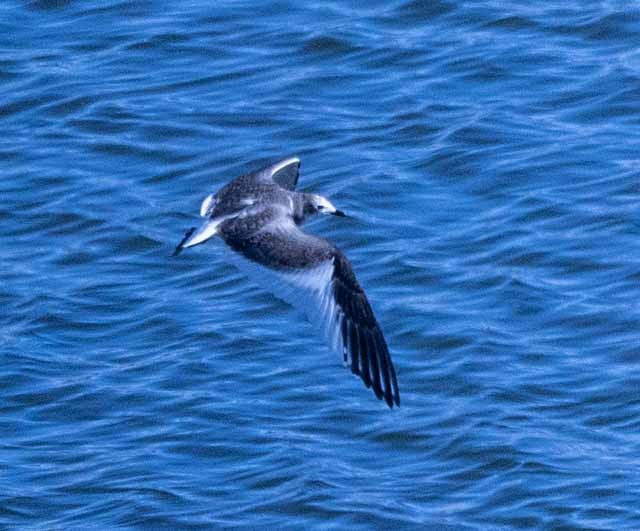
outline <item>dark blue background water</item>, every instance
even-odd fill
[[[3,1],[0,14],[0,526],[44,529],[248,526],[471,529],[525,527],[639,529],[640,518],[640,7],[627,1],[465,2],[434,1],[348,2],[74,1]],[[169,259],[185,228],[194,224],[201,199],[241,172],[294,152],[302,158],[302,188],[327,195],[353,218],[319,220],[307,228],[331,239],[348,253],[385,331],[398,372],[403,404],[391,412],[349,374],[297,314],[226,265],[219,241]]]

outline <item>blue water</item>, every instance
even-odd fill
[[[214,2],[6,0],[0,9],[0,529],[271,527],[485,529],[512,528],[639,529],[640,520],[640,6],[626,1],[465,2],[402,0],[367,2]],[[335,242],[350,258],[384,330],[398,373],[403,406],[390,411],[350,373],[294,311],[251,283],[227,264],[219,241],[169,258],[184,229],[195,224],[201,199],[239,173],[291,153],[302,157],[302,189],[326,195],[352,217],[316,220],[306,228]]]

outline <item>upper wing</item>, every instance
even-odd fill
[[[260,180],[271,180],[283,188],[294,191],[298,181],[299,175],[300,160],[296,157],[289,157],[267,167],[255,172],[255,176]]]
[[[332,288],[331,292],[332,302],[339,307],[342,315],[339,321],[345,362],[349,364],[353,373],[360,375],[367,387],[371,386],[379,399],[383,396],[391,408],[393,403],[399,406],[400,400],[396,374],[385,339],[364,291],[357,281],[351,265],[343,253],[336,249],[333,258]]]
[[[353,373],[361,377],[367,387],[372,387],[378,399],[384,398],[389,407],[400,404],[399,391],[395,372],[384,337],[365,294],[355,277],[351,265],[343,253],[324,240],[303,232],[289,219],[282,217],[269,224],[265,228],[250,235],[223,225],[220,232],[226,242],[236,253],[236,265],[278,297],[301,309],[312,323],[320,327],[331,348],[341,355]]]

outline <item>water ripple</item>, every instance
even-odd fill
[[[477,529],[505,528],[638,529],[640,476],[637,464],[640,405],[638,393],[640,242],[638,159],[638,9],[626,3],[390,1],[357,6],[335,0],[318,3],[209,3],[11,1],[0,7],[4,56],[0,59],[3,178],[0,182],[0,301],[1,411],[0,527],[46,529],[90,527],[209,528],[222,526]],[[328,194],[351,217],[313,222],[308,228],[334,241],[348,254],[380,320],[397,367],[404,405],[388,412],[329,353],[310,327],[228,265],[222,247],[213,244],[170,259],[175,242],[194,221],[202,197],[258,163],[294,153],[302,156],[302,188]]]

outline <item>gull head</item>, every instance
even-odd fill
[[[328,215],[334,215],[343,217],[347,217],[345,213],[337,209],[329,200],[322,196],[315,194],[305,194],[304,211],[305,216],[309,216],[318,213]]]

